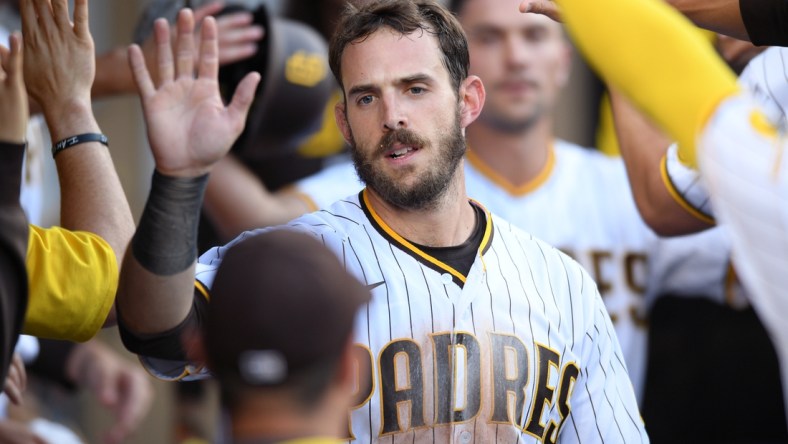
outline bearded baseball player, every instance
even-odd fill
[[[648,442],[615,332],[594,282],[575,261],[493,215],[466,195],[462,165],[465,148],[464,129],[479,115],[486,96],[480,78],[468,74],[468,45],[457,20],[440,5],[432,1],[384,0],[348,8],[329,47],[331,67],[345,95],[336,108],[336,122],[351,147],[359,175],[367,186],[359,194],[278,228],[309,232],[338,256],[345,268],[372,291],[372,298],[356,320],[357,357],[371,367],[370,384],[359,384],[343,438],[360,442]],[[229,107],[223,107],[215,83],[215,27],[205,26],[197,79],[192,78],[193,63],[184,54],[173,63],[168,47],[161,46],[159,73],[166,74],[157,86],[151,82],[137,48],[130,50],[156,162],[150,197],[125,262],[118,301],[124,341],[156,375],[174,379],[204,375],[200,363],[188,363],[178,333],[200,323],[210,295],[213,276],[227,249],[260,231],[245,233],[229,244],[206,252],[195,265],[195,226],[207,173],[240,131],[256,75],[243,81]],[[179,18],[179,55],[190,45],[191,14],[183,11]],[[159,23],[156,32],[165,35],[166,24]]]

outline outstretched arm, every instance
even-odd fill
[[[115,422],[104,434],[104,442],[108,444],[124,442],[126,438],[134,434],[148,412],[154,397],[153,389],[146,372],[138,365],[128,362],[119,354],[97,339],[73,346],[66,358],[64,371],[67,378],[78,387],[88,390],[98,400],[102,407],[107,408],[115,418]]]
[[[696,138],[717,105],[725,98],[739,91],[734,75],[714,51],[710,44],[695,33],[682,16],[660,0],[627,1],[623,0],[603,0],[599,2],[588,2],[584,0],[560,0],[561,14],[574,41],[605,81],[617,88],[679,143],[681,160],[691,166],[696,166]],[[528,0],[523,0],[521,10],[526,10]],[[693,69],[675,69],[692,65]]]
[[[741,1],[749,1],[747,0],[665,0],[672,6],[682,13],[697,25],[702,28],[734,37],[741,40],[750,40],[742,18],[739,5]]]
[[[203,22],[196,78],[193,35],[194,21],[191,10],[182,10],[178,16],[175,52],[170,45],[169,26],[165,20],[159,19],[154,26],[157,52],[158,79],[155,83],[146,67],[141,49],[134,44],[129,50],[129,58],[145,116],[148,138],[156,165],[149,198],[123,265],[118,296],[119,318],[125,329],[137,334],[159,333],[173,328],[186,318],[193,301],[194,269],[196,261],[196,230],[207,174],[215,163],[225,155],[236,138],[240,135],[260,77],[258,73],[251,73],[240,83],[230,104],[225,106],[220,96],[218,84],[218,44],[216,22],[211,16]]]
[[[714,226],[714,222],[691,207],[689,203],[680,203],[681,196],[672,195],[669,188],[671,185],[663,173],[663,162],[671,142],[667,136],[650,122],[618,92],[610,87],[609,91],[616,134],[619,144],[622,158],[625,163],[634,198],[642,218],[660,236],[673,236],[694,233]]]
[[[212,172],[206,191],[203,209],[220,235],[229,241],[242,232],[251,229],[283,224],[303,214],[316,209],[296,193],[283,191],[271,192],[261,180],[256,177],[234,154],[230,153],[218,162]]]
[[[21,5],[25,43],[25,78],[30,95],[42,106],[53,144],[80,134],[97,134],[101,132],[92,111],[90,89],[95,74],[94,45],[88,26],[88,0],[76,0],[73,25],[69,22],[68,0],[51,0],[51,9],[46,2],[23,0]],[[97,234],[111,245],[119,265],[134,229],[134,221],[122,187],[107,147],[96,141],[75,145],[58,152],[55,157],[61,192],[61,226],[70,230],[86,231]]]
[[[788,45],[788,34],[784,31],[788,23],[788,0],[664,0],[702,28],[742,40],[752,41],[755,45],[773,45],[784,46]],[[559,6],[551,0],[524,0],[521,9],[522,11],[545,15],[559,22],[562,20]]]

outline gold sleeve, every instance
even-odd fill
[[[618,88],[680,144],[680,161],[692,167],[696,166],[695,140],[716,107],[723,99],[739,91],[735,76],[714,51],[709,42],[696,32],[688,20],[661,0],[558,0],[562,10],[562,16],[574,41],[589,61],[606,81]]]
[[[78,341],[85,341],[93,337],[103,325],[113,304],[118,284],[118,266],[114,251],[104,239],[92,233],[68,230],[57,227],[45,229],[31,224],[26,262],[29,282],[29,302],[23,329],[24,333],[45,338]]]

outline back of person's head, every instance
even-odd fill
[[[335,376],[340,359],[350,346],[355,316],[359,307],[370,300],[369,290],[347,273],[334,255],[325,247],[309,235],[286,230],[275,230],[246,239],[228,250],[216,275],[211,292],[211,300],[204,324],[204,343],[208,365],[219,381],[224,402],[231,410],[249,397],[268,391],[285,392],[295,404],[307,409],[322,398]]]
[[[449,73],[453,85],[457,91],[462,82],[468,76],[469,62],[468,46],[464,31],[454,16],[439,3],[428,0],[373,0],[358,6],[348,3],[329,45],[329,62],[331,69],[339,84],[344,88],[341,75],[342,56],[347,46],[360,42],[382,28],[388,28],[400,34],[405,35],[415,32],[425,32],[435,36],[438,40],[443,57],[443,62]]]

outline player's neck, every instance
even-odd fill
[[[243,408],[238,409],[231,414],[232,434],[235,440],[241,439],[264,438],[291,439],[297,438],[339,436],[345,433],[339,428],[343,423],[344,414],[338,413],[337,405],[341,405],[342,399],[335,400],[331,398],[333,402],[322,401],[311,411],[305,412],[297,407],[287,398],[275,397],[279,399],[252,399],[247,401]]]
[[[382,199],[372,189],[366,189],[371,207],[389,227],[399,235],[412,242],[427,246],[442,247],[459,245],[469,238],[475,225],[475,213],[469,202],[465,189],[464,166],[461,161],[449,187],[436,206],[428,209],[418,210],[403,209],[392,205]]]
[[[467,139],[469,147],[481,161],[514,186],[518,186],[531,181],[544,170],[554,138],[552,127],[553,123],[551,119],[541,119],[531,127],[518,133],[508,133],[502,132],[480,122],[473,123],[467,130]]]

